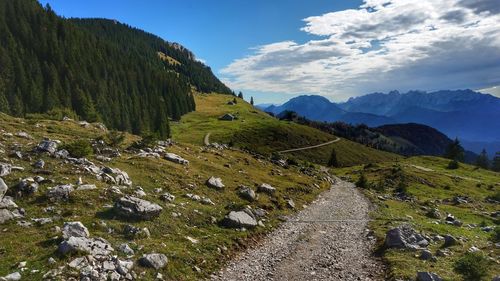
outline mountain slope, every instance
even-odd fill
[[[210,132],[210,142],[228,143],[236,147],[247,149],[267,156],[274,152],[324,143],[336,139],[335,136],[310,127],[297,124],[293,122],[283,121],[274,118],[252,106],[241,99],[237,99],[237,105],[226,104],[233,98],[224,95],[210,94],[212,95],[196,94],[195,98],[197,110],[182,117],[180,122],[172,123],[173,136],[185,143],[201,144],[205,135]],[[338,160],[342,165],[347,166],[364,163],[393,160],[399,158],[398,155],[370,148],[352,141],[344,139],[333,144],[316,149],[295,152],[283,156],[306,160],[312,162],[324,164],[328,162],[332,148],[336,149]],[[219,121],[219,117],[229,112],[239,118],[233,121]]]
[[[141,134],[153,132],[163,136],[170,135],[168,118],[176,120],[182,115],[196,109],[190,88],[195,87],[205,92],[218,91],[226,93],[230,92],[211,72],[209,68],[196,61],[191,53],[178,45],[172,44],[144,32],[112,21],[100,20],[70,20],[59,17],[48,7],[44,9],[37,1],[27,0],[12,1],[0,0],[0,32],[2,36],[0,47],[0,111],[19,116],[35,113],[51,113],[47,116],[71,115],[90,121],[102,120],[109,127]],[[161,59],[158,52],[169,56],[181,64],[177,65]]]

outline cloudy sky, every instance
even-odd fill
[[[428,90],[467,88],[482,89],[500,84],[500,5],[497,0],[365,0],[361,5],[348,9],[305,17],[300,31],[312,36],[308,41],[285,40],[254,47],[252,54],[235,60],[221,70],[222,78],[233,88],[269,93],[287,93],[291,95],[307,93],[324,95],[333,100],[343,100],[349,97],[377,91],[385,92],[395,89],[402,91],[413,89]]]
[[[257,103],[279,103],[299,94],[319,94],[336,101],[373,92],[452,89],[466,88],[483,89],[499,95],[500,75],[500,5],[497,0],[275,0],[217,0],[211,1],[189,0],[152,0],[139,2],[135,0],[94,0],[78,1],[56,0],[39,0],[44,4],[49,3],[56,12],[66,17],[102,17],[115,19],[158,35],[166,40],[183,44],[209,65],[216,74],[233,89],[244,92],[245,97],[254,96]]]

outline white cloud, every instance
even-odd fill
[[[337,99],[374,91],[420,89],[425,90],[463,88],[479,88],[500,84],[500,10],[495,0],[366,0],[359,8],[329,13],[304,19],[305,25],[301,30],[317,37],[316,39],[303,43],[291,41],[279,42],[257,47],[252,55],[234,61],[222,70],[223,78],[230,86],[238,89],[268,92],[313,93],[332,96]]]

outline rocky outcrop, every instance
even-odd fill
[[[385,242],[386,247],[391,248],[418,249],[424,247],[426,247],[429,243],[424,237],[408,225],[402,225],[392,229],[387,232]]]
[[[60,254],[65,255],[70,253],[74,253],[81,252],[95,256],[106,256],[113,252],[114,250],[109,242],[102,238],[73,237],[69,237],[69,239],[65,240],[59,245],[58,250]]]
[[[155,218],[159,216],[162,210],[162,207],[156,204],[136,197],[130,196],[126,196],[119,199],[115,202],[114,208],[117,213],[125,217],[132,217],[136,219],[146,220],[150,220]]]

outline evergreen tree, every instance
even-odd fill
[[[500,152],[496,152],[495,157],[493,159],[492,163],[492,167],[491,167],[493,171],[500,172]]]
[[[484,169],[488,169],[489,167],[489,161],[486,150],[484,148],[477,158],[476,162],[476,166],[477,166]]]
[[[253,95],[250,100],[250,103],[253,107],[254,103]]]
[[[457,137],[453,142],[448,145],[445,151],[444,157],[453,160],[462,162],[464,159],[465,151]]]
[[[237,99],[235,98],[233,98],[233,103],[236,104],[237,104]]]
[[[240,91],[238,95],[238,99],[239,98],[243,99],[244,97],[243,98],[243,93]]]
[[[336,150],[334,149],[333,148],[328,162],[328,166],[331,167],[339,167],[339,164],[337,159]]]

